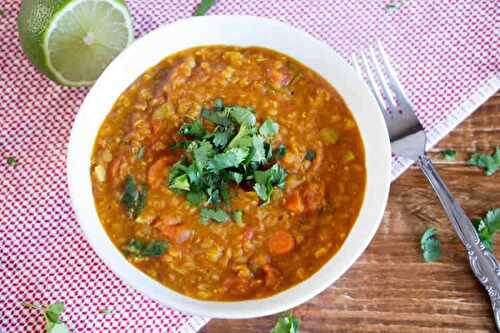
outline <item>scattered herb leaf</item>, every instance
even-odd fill
[[[271,333],[300,333],[300,320],[294,315],[293,315],[292,311],[289,311],[279,316],[277,321],[274,327],[270,332]]]
[[[483,218],[472,221],[479,235],[479,237],[483,244],[491,251],[493,251],[493,240],[496,232],[500,230],[500,208],[495,208],[497,209],[492,209],[487,212]]]
[[[151,257],[160,256],[164,254],[168,248],[169,244],[168,241],[162,240],[154,240],[148,243],[142,242],[143,241],[133,239],[124,247],[124,251],[128,254],[132,256],[139,257]]]
[[[16,167],[17,165],[17,161],[15,157],[11,156],[7,157],[6,161],[8,165],[12,167]]]
[[[279,124],[269,119],[268,119],[264,121],[264,123],[260,126],[259,131],[259,133],[265,137],[270,137],[278,133],[279,129]]]
[[[1,8],[0,11],[0,15],[1,17],[5,17],[5,14],[3,10]]]
[[[229,220],[229,216],[224,210],[220,209],[216,209],[202,208],[200,213],[201,219],[201,224],[205,224],[212,220],[219,223],[224,223],[228,221]]]
[[[252,108],[235,105],[236,106],[227,106],[224,110],[224,112],[230,116],[234,121],[240,125],[244,125],[250,127],[254,126],[256,123],[256,118]]]
[[[406,1],[404,0],[394,0],[387,4],[386,4],[385,8],[388,13],[393,13],[399,11],[406,3]]]
[[[113,311],[112,309],[104,308],[100,310],[100,314],[101,313],[105,315],[110,315]]]
[[[313,161],[316,157],[316,152],[313,150],[307,150],[305,155],[305,159],[311,161]]]
[[[457,152],[455,150],[449,149],[445,149],[440,152],[442,157],[446,160],[451,161],[455,160],[457,156]]]
[[[421,246],[423,257],[426,262],[431,262],[439,259],[441,255],[440,242],[436,237],[437,235],[437,230],[434,228],[428,228],[424,233],[421,238]]]
[[[287,172],[278,164],[274,164],[271,168],[265,171],[255,171],[255,183],[254,189],[257,194],[262,201],[263,206],[270,201],[275,185],[283,189],[285,184],[285,180],[287,176]]]
[[[286,148],[284,144],[280,144],[277,148],[272,151],[272,157],[275,161],[279,160],[284,157],[284,156],[286,153]]]
[[[485,175],[489,176],[493,175],[500,167],[500,147],[496,147],[495,152],[491,155],[479,153],[472,154],[468,162],[469,165],[481,167],[485,170]]]
[[[202,0],[197,7],[194,14],[196,16],[202,16],[214,5],[216,1],[214,0]]]
[[[146,186],[141,186],[143,187],[139,189],[133,177],[129,175],[126,179],[123,193],[121,198],[121,202],[126,205],[127,209],[127,214],[129,218],[136,218],[142,211],[146,206],[148,190]]]
[[[33,303],[26,302],[22,302],[21,305],[26,308],[35,309],[40,311],[43,313],[46,320],[46,327],[47,333],[70,333],[69,329],[65,323],[61,321],[60,316],[65,308],[64,303],[59,301],[48,305],[44,306],[37,302]]]

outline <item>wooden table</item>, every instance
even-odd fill
[[[492,318],[489,299],[471,271],[462,245],[457,238],[434,193],[418,168],[414,166],[392,184],[388,205],[382,224],[368,248],[352,267],[333,285],[321,294],[294,310],[302,320],[301,332],[322,333],[389,332],[400,333],[419,332],[496,332]],[[470,217],[479,217],[489,209],[500,207],[500,171],[490,177],[485,176],[481,170],[465,165],[465,161],[472,152],[481,151],[492,152],[495,146],[500,146],[500,93],[496,94],[468,119],[437,145],[430,153],[440,174]],[[275,321],[275,316],[246,320],[211,320],[201,332],[208,333],[230,333],[269,332]],[[438,228],[443,255],[439,262],[429,264],[423,262],[419,245],[420,236],[426,228],[432,226]],[[446,148],[455,149],[460,153],[458,159],[452,162],[444,161],[439,155],[439,151]],[[500,259],[500,235],[497,239],[496,256]]]

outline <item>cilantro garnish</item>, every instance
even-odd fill
[[[493,240],[496,233],[500,228],[500,208],[499,208],[489,210],[483,218],[474,220],[473,223],[479,235],[479,237],[483,244],[491,251],[493,251]]]
[[[127,209],[127,214],[129,218],[136,218],[142,211],[146,205],[147,197],[148,190],[146,186],[138,187],[133,177],[129,175],[126,179],[123,193],[121,198],[121,202],[126,205]]]
[[[216,209],[202,208],[200,213],[201,221],[202,225],[207,223],[211,220],[220,223],[224,223],[228,221],[229,220],[229,216],[224,210],[220,209]]]
[[[271,137],[279,132],[279,125],[275,122],[269,119],[267,119],[261,126],[259,129],[259,133],[265,137]]]
[[[286,153],[286,148],[284,144],[280,144],[277,148],[272,151],[272,159],[274,159],[276,161],[281,159]]]
[[[149,257],[160,256],[164,254],[168,248],[169,244],[166,240],[154,240],[148,243],[133,239],[124,247],[124,251],[128,254],[132,256],[139,257]]]
[[[105,315],[109,315],[114,311],[111,309],[105,308],[101,308],[99,312]]]
[[[70,332],[66,324],[61,321],[60,316],[64,310],[65,306],[63,302],[60,301],[44,306],[36,302],[33,303],[25,302],[20,303],[23,307],[38,310],[42,312],[46,320],[46,327],[47,333],[70,333]]]
[[[9,166],[14,167],[18,166],[17,165],[17,161],[15,157],[11,156],[10,156],[6,158],[6,162]]]
[[[449,149],[445,149],[440,152],[442,157],[446,160],[450,161],[455,160],[457,156],[457,152],[455,150]]]
[[[386,4],[385,8],[387,12],[392,13],[397,11],[401,9],[406,3],[406,1],[404,0],[394,0],[387,4]]]
[[[437,230],[434,228],[428,228],[424,233],[421,238],[421,246],[423,257],[426,262],[431,262],[439,259],[441,255],[440,242],[436,237],[437,235]]]
[[[470,158],[467,163],[470,165],[480,167],[484,169],[487,176],[493,175],[500,167],[500,147],[496,147],[495,153],[491,155],[479,153],[472,154]]]
[[[194,16],[202,16],[214,5],[216,1],[214,0],[202,0],[197,7],[195,11]]]
[[[316,157],[316,152],[313,150],[307,150],[305,155],[305,159],[311,161],[313,161]]]
[[[258,124],[254,111],[251,107],[245,107],[236,105],[226,106],[221,99],[216,99],[213,108],[202,108],[200,116],[189,123],[184,123],[180,128],[179,133],[184,140],[176,143],[171,147],[185,149],[185,153],[170,169],[168,179],[168,186],[172,191],[186,196],[188,203],[198,207],[202,207],[200,214],[201,223],[212,221],[219,223],[224,223],[231,219],[235,220],[240,219],[238,214],[231,213],[230,186],[240,185],[246,188],[253,188],[264,205],[268,203],[275,187],[283,188],[287,172],[275,162],[284,155],[286,150],[285,146],[281,143],[275,150],[269,141],[278,133],[279,125],[270,119],[265,120],[261,125]]]
[[[283,189],[285,185],[285,181],[287,173],[280,165],[274,164],[271,168],[265,171],[255,171],[255,182],[254,189],[255,191],[263,202],[265,204],[269,203],[272,194],[276,186]]]
[[[285,313],[280,315],[274,327],[270,332],[271,333],[300,333],[300,320],[294,315],[293,315],[292,311],[289,311]]]

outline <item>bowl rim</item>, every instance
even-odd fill
[[[276,313],[292,308],[314,297],[336,281],[362,254],[372,239],[381,222],[389,194],[391,153],[388,134],[383,117],[367,85],[341,57],[327,44],[298,29],[276,20],[256,16],[236,15],[220,15],[189,18],[159,27],[137,40],[113,60],[91,89],[85,98],[75,119],[69,140],[67,162],[67,177],[72,207],[85,236],[94,250],[107,266],[123,281],[150,298],[170,307],[193,314],[228,319],[259,317]],[[364,142],[367,174],[365,194],[360,212],[350,232],[338,252],[334,255],[313,275],[296,285],[277,294],[265,298],[241,301],[203,301],[183,295],[161,284],[130,264],[112,243],[97,216],[91,187],[90,156],[97,131],[112,105],[125,88],[146,70],[174,52],[166,51],[161,58],[142,54],[141,51],[158,48],[158,43],[165,36],[193,34],[197,31],[208,31],[207,42],[191,46],[215,45],[260,46],[276,50],[301,62],[314,70],[332,84],[343,98],[356,119]],[[293,36],[292,54],[283,50],[283,44],[274,49],[269,43],[288,43],[274,39],[274,35]],[[239,40],[240,34],[247,38],[263,38],[263,43],[213,43],[214,40]],[[330,71],[327,75],[316,69],[324,62],[333,64],[337,82],[333,85]],[[327,56],[320,59],[299,50],[305,47]],[[184,41],[178,41],[174,47],[177,51],[187,48]],[[229,25],[233,27],[236,22],[244,28],[223,29]],[[143,63],[137,61],[137,57],[150,57]],[[378,151],[368,151],[367,145],[373,146]],[[264,33],[259,37],[253,36],[258,32]],[[356,104],[356,111],[351,107]],[[360,122],[363,117],[369,118]],[[266,31],[273,34],[265,35]]]

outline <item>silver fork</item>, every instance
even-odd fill
[[[497,329],[500,333],[500,268],[499,263],[493,254],[480,241],[479,237],[469,218],[450,192],[431,162],[425,154],[426,134],[411,105],[382,45],[378,42],[378,53],[383,62],[378,61],[374,48],[369,47],[369,52],[362,52],[360,56],[362,65],[366,73],[368,84],[377,101],[385,120],[389,133],[393,154],[415,161],[431,184],[437,195],[455,231],[467,250],[470,264],[475,275],[485,288],[490,298]],[[362,79],[363,73],[355,55],[352,55],[353,65]]]

